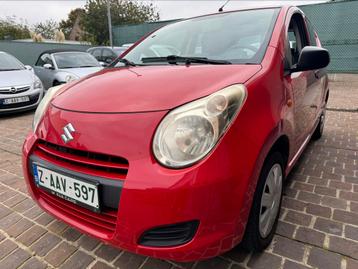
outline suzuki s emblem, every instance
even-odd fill
[[[61,135],[61,137],[64,143],[68,143],[70,141],[74,139],[74,137],[72,135],[73,132],[75,132],[75,130],[72,124],[70,123],[68,124],[63,128],[64,134]]]

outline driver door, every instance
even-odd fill
[[[36,74],[40,79],[42,81],[43,85],[46,90],[53,86],[54,69],[54,64],[51,58],[51,55],[47,53],[45,54],[44,54],[40,57],[35,65],[34,69]],[[46,64],[51,64],[53,68],[53,69],[50,69],[44,68],[45,63]]]

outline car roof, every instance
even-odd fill
[[[103,48],[112,49],[124,49],[124,47],[120,46],[112,46],[114,47],[106,46],[95,46],[97,47],[92,47],[87,50],[101,49]]]
[[[173,24],[178,23],[184,21],[200,18],[208,17],[223,14],[227,14],[245,11],[261,10],[266,9],[278,9],[280,10],[284,8],[296,7],[292,5],[278,4],[277,5],[273,4],[271,5],[263,6],[257,5],[259,6],[244,7],[236,9],[230,10],[224,11],[226,10],[220,11],[222,12],[219,11],[212,13],[205,14],[187,18],[183,19],[173,23]]]
[[[63,52],[82,52],[86,53],[83,51],[72,49],[53,49],[51,50],[47,50],[42,52],[39,56],[40,57],[45,54],[51,54]]]

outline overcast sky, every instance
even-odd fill
[[[23,19],[30,24],[32,24],[50,19],[54,19],[56,21],[67,18],[67,14],[73,9],[84,6],[86,0],[69,0],[55,1],[43,0],[33,1],[29,0],[21,1],[16,0],[6,1],[0,0],[0,18],[3,19],[9,16],[15,15],[19,19]],[[154,0],[144,1],[145,2],[153,2],[159,11],[161,20],[165,20],[172,19],[189,17],[199,15],[216,12],[220,6],[226,2],[226,0],[218,0],[204,1],[200,0],[190,1],[176,1],[164,0],[160,1]],[[225,10],[232,10],[244,7],[267,5],[271,5],[294,4],[292,5],[306,4],[314,2],[323,2],[321,1],[304,0],[298,1],[257,1],[253,0],[249,1],[231,0],[226,6]]]

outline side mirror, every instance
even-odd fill
[[[28,65],[23,66],[28,70],[30,71],[34,71],[33,70],[32,66]]]
[[[291,72],[305,71],[310,70],[314,70],[323,68],[327,67],[330,62],[330,56],[328,51],[327,50],[320,47],[312,46],[307,46],[302,49],[302,50],[299,57],[298,62],[296,66]]]
[[[46,69],[53,69],[53,66],[52,65],[47,63],[48,64],[44,64],[43,67]]]
[[[104,63],[106,62],[101,61],[99,62],[102,67],[105,67],[109,64]]]

